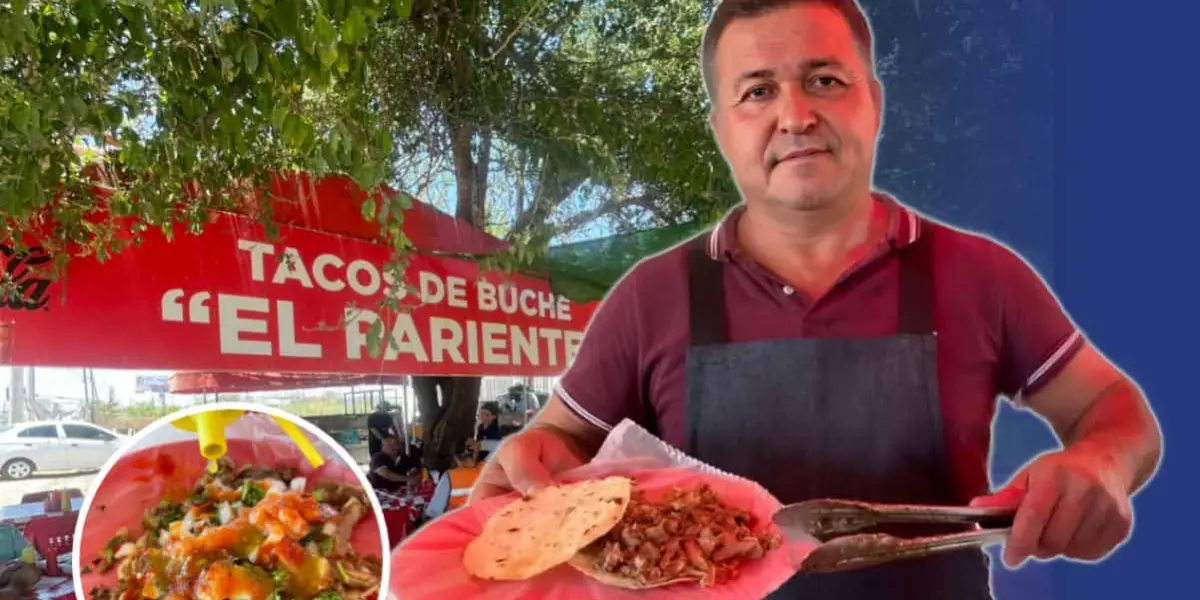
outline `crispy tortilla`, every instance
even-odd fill
[[[548,487],[529,497],[513,502],[490,518],[480,536],[470,542],[463,556],[463,567],[474,577],[491,580],[526,580],[564,563],[612,529],[622,518],[632,496],[633,481],[624,477],[611,477],[600,480]]]
[[[698,583],[696,578],[679,578],[654,582],[645,582],[632,578],[604,571],[598,567],[598,561],[600,554],[600,547],[596,545],[591,545],[570,558],[569,565],[591,578],[605,585],[618,588],[633,590],[649,589],[670,586],[682,583]]]

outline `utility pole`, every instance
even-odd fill
[[[11,368],[10,380],[12,389],[11,400],[11,423],[14,425],[25,421],[25,404],[26,400],[25,389],[25,376],[23,367],[15,366]]]
[[[38,405],[38,402],[36,390],[36,367],[28,367],[28,374],[26,392],[28,400],[32,405]]]

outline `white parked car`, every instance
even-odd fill
[[[43,421],[16,424],[0,433],[0,477],[7,479],[25,479],[36,472],[96,470],[100,467],[131,438],[101,427],[81,421]]]

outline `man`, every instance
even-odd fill
[[[478,414],[478,422],[474,439],[479,450],[479,460],[485,460],[498,446],[503,437],[498,418],[500,411],[498,404],[494,402],[484,402],[480,407]]]
[[[1014,529],[1005,547],[1005,562],[1014,567],[1030,557],[1099,560],[1127,537],[1132,519],[1130,498],[1156,471],[1162,446],[1157,424],[1138,388],[1085,341],[1038,275],[1016,254],[991,240],[927,220],[870,186],[883,109],[883,92],[874,72],[870,29],[860,7],[851,0],[726,0],[718,5],[703,41],[702,65],[712,105],[711,126],[744,200],[709,234],[640,263],[616,286],[597,313],[569,371],[535,424],[503,445],[486,467],[472,499],[513,490],[528,493],[594,454],[609,429],[626,417],[640,422],[675,446],[724,470],[759,481],[785,503],[825,497],[899,503],[1002,505],[1017,508]],[[839,599],[947,598],[974,600],[990,598],[987,562],[980,550],[967,550],[846,573],[796,576],[772,598]],[[989,495],[987,464],[995,402],[1003,394],[1051,423],[1065,447],[1032,460],[1003,490]]]
[[[402,445],[399,439],[393,436],[388,436],[383,439],[380,452],[372,456],[368,474],[368,480],[375,489],[392,492],[400,490],[406,485],[416,482],[417,478],[412,473],[418,466],[405,456],[401,454]]]
[[[464,441],[456,445],[455,455],[456,467],[447,472],[450,489],[449,499],[447,506],[447,510],[454,510],[466,504],[470,494],[481,472],[475,451]]]
[[[391,407],[388,402],[380,402],[377,406],[375,412],[369,415],[367,419],[369,454],[372,458],[381,451],[383,442],[387,437],[400,434],[395,429],[395,421],[390,413]]]

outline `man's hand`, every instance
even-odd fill
[[[1099,449],[1082,444],[1064,450],[1043,455],[1028,465],[1003,489],[992,495],[974,499],[970,505],[977,507],[1017,507],[1013,530],[1004,548],[1004,562],[1010,567],[1017,567],[1030,557],[1047,559],[1059,556],[1090,561],[1101,560],[1126,539],[1132,528],[1132,507],[1125,482],[1128,478],[1109,454]]]
[[[588,460],[564,432],[552,426],[542,425],[530,427],[505,441],[488,461],[473,488],[469,503],[516,491],[524,495],[529,495],[550,484],[555,475],[585,464]]]

